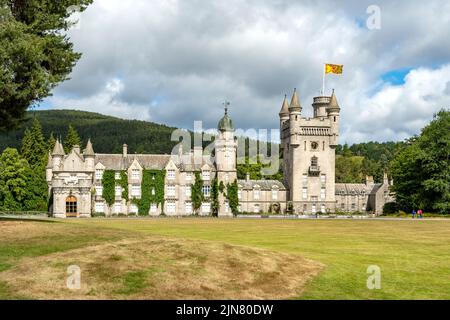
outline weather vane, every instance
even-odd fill
[[[230,105],[230,101],[229,103],[226,99],[225,102],[223,104],[225,108],[225,113],[227,116],[228,112],[228,108]]]

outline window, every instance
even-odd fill
[[[210,188],[211,190],[210,186],[203,186],[202,190],[203,194],[205,197],[209,197],[210,195]]]
[[[190,173],[186,173],[186,181],[192,181],[192,173],[188,172]]]
[[[190,198],[192,194],[192,191],[191,186],[187,186],[186,185],[185,190],[186,194],[185,192],[186,197]]]
[[[135,214],[139,213],[138,212],[138,206],[135,204],[131,204],[130,207],[130,213]]]
[[[326,183],[326,175],[324,174],[322,174],[320,178],[321,182],[322,183]]]
[[[229,202],[227,201],[225,201],[225,213],[228,213],[229,211]]]
[[[259,200],[260,198],[261,190],[260,192],[259,186],[255,186],[253,192],[253,196],[254,200]]]
[[[255,204],[254,207],[254,213],[259,213],[260,211],[260,205],[259,204]]]
[[[102,196],[103,194],[103,186],[97,186],[95,187],[96,193],[97,196]]]
[[[278,189],[272,189],[272,200],[278,200]]]
[[[316,196],[311,196],[311,201],[318,201],[318,197]]]
[[[316,204],[312,204],[311,211],[314,215],[316,212]]]
[[[133,180],[137,180],[140,179],[140,170],[138,169],[132,169],[132,178]]]
[[[351,204],[351,209],[354,210],[356,209],[356,204],[354,203]]]
[[[100,169],[96,169],[95,174],[95,178],[98,180],[102,180],[103,176],[103,174],[104,170]]]
[[[202,213],[209,214],[211,210],[211,204],[209,203],[202,203]]]
[[[302,190],[303,194],[302,192],[302,197],[305,201],[308,197],[308,188],[304,187]]]
[[[322,200],[326,199],[326,188],[321,188],[321,192],[320,197]]]
[[[168,170],[167,173],[167,179],[170,180],[174,180],[175,178],[175,170]]]
[[[76,214],[77,212],[77,201],[76,197],[71,196],[66,199],[66,213],[69,214]]]
[[[167,187],[167,196],[171,197],[175,197],[176,195],[176,187],[172,185],[168,186]]]
[[[341,203],[341,209],[345,209],[345,204],[343,203]]]
[[[303,207],[303,212],[306,213],[307,211],[307,207],[308,209],[307,204],[304,204]]]
[[[150,207],[150,212],[153,213],[157,213],[157,205],[154,203],[152,203]]]
[[[186,214],[192,214],[193,212],[193,207],[191,202],[187,202],[185,205],[185,208]]]
[[[120,180],[121,178],[121,173],[119,172],[115,172],[115,180]]]
[[[242,197],[242,190],[240,189],[238,189],[238,199],[240,200]]]
[[[140,198],[141,196],[141,186],[139,185],[134,185],[132,186],[131,195],[133,197]]]
[[[104,203],[102,202],[96,202],[95,205],[95,212],[98,213],[104,213]]]
[[[305,186],[308,182],[308,175],[307,174],[303,174],[302,181]]]
[[[117,197],[122,195],[122,187],[120,186],[116,186],[115,189],[115,196]]]
[[[114,213],[121,213],[122,206],[121,202],[116,202],[114,206]]]
[[[152,188],[151,191],[152,196],[154,196],[156,193],[155,188]]]
[[[176,213],[176,203],[174,202],[167,202],[167,213]]]
[[[318,158],[314,156],[314,157],[311,158],[311,166],[313,169],[317,169],[318,167]]]
[[[211,172],[209,171],[203,171],[202,175],[202,179],[205,181],[209,181],[211,176]]]
[[[321,206],[321,213],[326,213],[326,207],[323,203]]]

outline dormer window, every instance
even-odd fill
[[[132,169],[132,178],[133,180],[137,180],[140,179],[140,170],[138,169]]]
[[[167,179],[170,180],[174,180],[175,178],[175,170],[168,170],[167,173]]]
[[[95,178],[98,180],[102,180],[103,176],[104,170],[100,169],[97,169],[95,172]]]
[[[202,174],[202,179],[205,181],[210,181],[211,176],[211,172],[209,171],[203,171]]]

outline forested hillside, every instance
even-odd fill
[[[173,147],[176,143],[170,141],[171,135],[174,129],[167,126],[143,121],[129,120],[125,120],[96,113],[68,110],[50,110],[46,111],[34,111],[26,113],[28,120],[20,130],[0,134],[0,150],[4,150],[7,146],[20,149],[25,129],[30,128],[35,117],[38,119],[42,126],[42,130],[46,139],[52,134],[56,137],[60,136],[65,137],[68,131],[69,125],[72,125],[80,136],[84,145],[90,137],[93,143],[95,151],[99,153],[121,153],[123,144],[128,143],[130,153],[170,153]]]

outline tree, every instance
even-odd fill
[[[66,153],[69,153],[75,145],[77,145],[81,147],[81,140],[75,128],[71,125],[69,125],[68,132],[64,141],[64,149]]]
[[[426,210],[435,211],[448,214],[450,211],[450,111],[442,110],[437,114],[432,122],[423,129],[419,137],[410,139],[407,143],[408,146],[397,154],[391,165],[391,171],[394,181],[393,191],[395,192],[397,201],[401,207],[407,210],[414,208],[421,208]]]
[[[219,209],[220,211],[219,194],[220,190],[217,176],[216,178],[213,179],[212,183],[211,194],[212,214],[213,217],[218,217]]]
[[[29,167],[27,161],[21,157],[16,149],[6,148],[0,157],[0,209],[10,211],[21,210],[27,194],[26,188],[27,184],[27,175],[29,172]]]
[[[52,131],[48,139],[47,144],[47,150],[51,152],[52,152],[56,143],[56,140],[53,133]]]
[[[38,119],[35,117],[31,130],[26,129],[24,137],[22,141],[22,145],[21,152],[22,157],[27,160],[30,165],[32,166],[45,164],[45,162],[48,152],[44,137],[42,132],[42,128]]]
[[[27,1],[21,0],[0,0],[0,84],[0,131],[6,131],[17,127],[23,120],[26,110],[39,102],[44,98],[50,95],[51,90],[59,83],[67,79],[76,62],[80,59],[81,55],[73,51],[73,44],[69,42],[69,38],[62,31],[68,30],[71,25],[67,18],[72,14],[68,7],[77,6],[78,11],[84,11],[93,0],[31,0]]]

